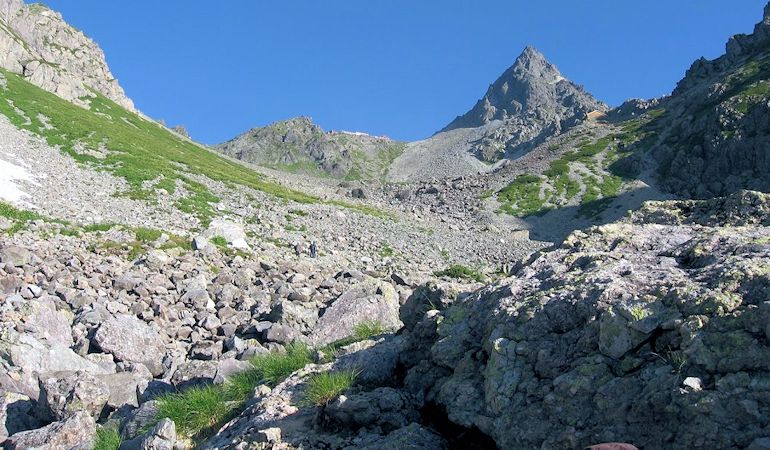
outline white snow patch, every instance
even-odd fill
[[[559,75],[549,83],[553,85],[556,84],[564,80],[566,80],[566,78],[560,75]]]
[[[28,170],[21,166],[0,159],[0,199],[10,202],[25,203],[24,199],[30,195],[21,190],[17,184],[18,181],[26,181],[35,185],[39,185],[35,181],[33,176]]]

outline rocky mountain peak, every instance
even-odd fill
[[[81,98],[95,95],[94,91],[106,97],[129,110],[135,111],[133,102],[127,97],[108,67],[103,53],[99,46],[81,32],[67,24],[60,14],[38,3],[26,4],[20,0],[0,0],[0,68],[19,74],[32,83],[65,99],[82,106],[89,106]]]
[[[527,79],[531,82],[535,83],[544,78],[548,80],[549,76],[562,77],[557,68],[546,59],[544,55],[532,46],[527,46],[515,61],[513,66],[509,69],[522,78]],[[504,76],[500,78],[505,78],[505,74]]]
[[[597,109],[604,110],[605,106],[583,90],[583,88],[569,81],[559,72],[558,68],[547,60],[544,55],[532,46],[527,46],[515,61],[489,88],[485,94],[468,113],[458,117],[441,131],[447,131],[459,128],[473,128],[482,126],[495,120],[506,120],[514,117],[530,115],[549,121],[561,122],[583,116],[586,112]]]

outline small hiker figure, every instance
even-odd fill
[[[302,253],[302,247],[298,241],[294,246],[294,250],[297,257],[300,257]]]
[[[309,247],[310,257],[313,258],[317,258],[317,253],[318,251],[316,241],[311,241],[310,248]]]

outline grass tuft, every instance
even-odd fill
[[[391,247],[389,243],[385,242],[381,245],[381,247],[379,251],[379,255],[384,258],[387,257],[391,257],[395,254],[395,250]]]
[[[455,264],[444,270],[434,272],[434,276],[439,277],[446,277],[458,279],[467,279],[482,282],[484,281],[484,276],[478,271],[459,264]]]
[[[305,391],[305,403],[318,406],[324,406],[349,389],[353,384],[359,373],[359,372],[351,370],[344,370],[333,372],[325,372],[312,375],[307,383],[307,387]]]
[[[87,233],[92,232],[104,232],[108,231],[117,226],[117,224],[113,223],[98,223],[96,224],[91,224],[83,226],[83,232]]]
[[[371,321],[367,321],[360,323],[353,328],[353,337],[359,341],[368,339],[375,336],[381,335],[387,331],[383,324],[375,319]]]
[[[158,399],[159,418],[170,418],[175,422],[178,431],[187,436],[192,437],[199,435],[218,424],[224,422],[234,411],[234,405],[223,396],[221,387],[214,385],[207,385],[189,389],[183,392],[168,394]]]
[[[157,241],[161,237],[163,233],[161,230],[154,229],[143,227],[138,227],[133,229],[137,241],[144,243],[148,243]]]
[[[223,248],[227,247],[227,239],[222,236],[215,236],[210,239],[211,243],[218,247]]]
[[[167,417],[174,421],[180,433],[193,439],[207,436],[241,410],[246,402],[252,395],[256,386],[263,384],[273,387],[294,372],[313,361],[310,349],[305,344],[296,343],[286,346],[286,353],[273,353],[257,356],[250,361],[251,367],[243,372],[233,375],[225,384],[198,386],[176,393],[164,395],[159,398],[159,414],[157,420]]]
[[[118,431],[116,426],[109,426],[107,427],[99,427],[96,432],[96,437],[93,446],[93,450],[118,450],[122,443],[122,439]]]

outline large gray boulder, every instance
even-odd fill
[[[46,342],[60,344],[67,347],[71,347],[73,343],[71,324],[74,316],[68,311],[58,310],[50,297],[27,303],[20,328],[26,333]]]
[[[267,318],[269,320],[295,329],[302,332],[311,331],[318,320],[319,308],[315,303],[286,300],[280,300],[274,304]]]
[[[247,250],[251,250],[246,240],[247,237],[243,227],[239,224],[229,221],[221,219],[214,219],[209,225],[209,226],[200,236],[210,241],[212,238],[221,237],[226,241],[228,245],[236,249]]]
[[[0,446],[9,436],[19,431],[29,430],[41,427],[46,424],[40,421],[38,408],[35,402],[27,396],[19,393],[4,391],[0,388]]]
[[[85,449],[90,447],[94,439],[96,431],[96,424],[91,415],[84,411],[79,411],[61,421],[55,422],[42,428],[13,434],[4,444],[7,450],[28,450],[32,449],[39,450]]]
[[[372,388],[382,386],[392,385],[397,379],[397,372],[401,355],[406,351],[406,343],[402,336],[396,335],[390,335],[376,340],[366,340],[350,344],[338,350],[339,355],[333,363],[335,370],[352,370],[359,373],[355,383]]]
[[[399,300],[394,288],[388,283],[370,278],[356,285],[344,293],[329,306],[324,311],[310,335],[311,341],[316,345],[325,345],[352,335],[356,326],[368,322],[376,322],[387,329],[394,330],[400,328],[402,324],[399,318]]]
[[[371,436],[366,443],[348,447],[344,450],[447,450],[446,441],[439,435],[427,428],[416,423],[408,425],[383,436]]]
[[[78,372],[62,372],[46,374],[40,377],[40,397],[38,402],[48,415],[55,420],[61,420],[82,411],[87,413],[96,419],[98,419],[110,396],[109,388],[105,383],[87,372],[80,371]]]
[[[6,361],[14,368],[19,371],[20,377],[19,381],[32,395],[36,396],[38,391],[38,374],[67,371],[83,371],[93,374],[104,374],[110,371],[82,357],[66,346],[58,343],[47,344],[30,335],[17,333],[11,330],[5,330],[0,337],[0,357]]]
[[[93,343],[104,352],[112,354],[116,360],[126,362],[134,362],[143,364],[151,371],[154,376],[159,376],[165,371],[162,362],[166,351],[164,342],[158,333],[144,322],[132,316],[120,315],[109,319],[100,325],[93,338]]]
[[[21,267],[30,263],[32,259],[32,252],[25,248],[13,245],[8,245],[0,248],[0,262],[6,264],[17,267]]]
[[[113,374],[99,375],[96,378],[107,387],[109,394],[107,401],[107,405],[111,408],[116,410],[126,406],[135,407],[139,407],[138,397],[138,393],[144,391],[148,385],[148,380],[135,373],[129,372],[119,372]]]
[[[414,401],[409,394],[393,388],[385,387],[368,392],[340,396],[325,407],[323,413],[326,419],[345,427],[354,429],[376,426],[388,431],[397,429],[419,420],[419,414],[416,409]]]

